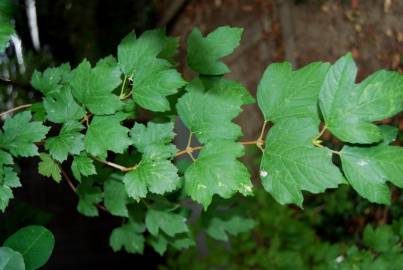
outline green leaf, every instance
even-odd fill
[[[229,68],[222,62],[219,59],[232,53],[239,45],[243,29],[239,28],[225,26],[218,28],[204,37],[198,28],[194,28],[188,37],[187,44],[188,55],[187,58],[188,64],[191,69],[201,74],[208,75],[220,75],[229,72]]]
[[[381,130],[376,125],[370,122],[386,119],[394,115],[403,109],[403,76],[396,72],[392,72],[383,70],[374,73],[359,84],[355,84],[357,69],[350,53],[347,55],[341,58],[330,68],[320,92],[319,103],[327,128],[336,136],[345,142],[365,144],[379,142],[383,138]]]
[[[186,126],[196,135],[200,142],[205,143],[214,140],[220,139],[235,140],[242,135],[241,128],[231,121],[242,111],[240,107],[248,100],[244,97],[244,92],[236,88],[232,89],[226,88],[226,84],[212,84],[214,87],[204,91],[204,86],[198,80],[194,80],[188,87],[189,92],[184,95],[178,100],[177,107],[178,114]]]
[[[93,181],[89,180],[91,179],[85,179],[87,180],[82,182],[78,185],[77,190],[77,194],[79,197],[79,202],[77,208],[78,212],[79,212],[84,215],[87,216],[91,217],[98,216],[98,210],[96,206],[97,204],[101,202],[103,197],[102,194],[102,190],[98,187],[93,186]]]
[[[170,237],[161,233],[156,236],[152,236],[152,237],[148,239],[149,244],[154,248],[154,250],[162,256],[165,252],[167,250],[168,244],[175,248],[179,250],[181,249],[188,248],[195,245],[195,244],[194,240],[187,235],[183,236],[183,234],[179,235],[177,235],[174,237]]]
[[[30,108],[32,115],[32,119],[36,121],[42,121],[42,122],[47,120],[47,114],[43,104],[43,102],[36,102],[38,103],[33,103],[31,107]]]
[[[179,45],[179,38],[177,37],[169,37],[164,34],[163,40],[164,46],[164,48],[160,52],[158,55],[158,57],[164,59],[172,61],[172,58],[177,54]]]
[[[212,218],[208,225],[207,232],[208,235],[217,240],[224,241],[229,241],[228,234],[236,236],[237,234],[249,231],[257,224],[253,219],[243,218],[238,216],[234,216],[228,220],[224,220],[220,218],[216,217]]]
[[[8,247],[0,247],[0,270],[23,270],[27,269],[25,267],[24,260],[21,254],[18,252]]]
[[[9,247],[19,252],[23,256],[25,263],[25,270],[33,270],[37,269],[41,267],[47,262],[51,255],[54,247],[55,240],[53,234],[43,226],[38,226],[35,225],[22,228],[12,235],[4,242],[4,246]]]
[[[142,107],[151,111],[162,112],[170,110],[170,105],[167,96],[177,93],[178,89],[184,86],[187,83],[182,78],[179,72],[174,69],[168,68],[167,63],[160,60],[160,59],[156,59],[148,62],[135,74],[133,82],[133,93],[132,95],[135,102]]]
[[[147,230],[153,235],[157,236],[160,230],[164,232],[168,235],[172,237],[177,234],[187,232],[188,228],[186,224],[186,218],[178,214],[173,213],[149,208],[146,217],[145,222]]]
[[[0,2],[0,21],[1,23],[10,21],[10,19],[15,11],[17,6],[10,0],[4,0]]]
[[[218,140],[207,143],[203,148],[195,162],[189,166],[185,173],[185,191],[192,199],[200,203],[207,209],[212,200],[213,195],[216,194],[224,198],[229,198],[236,192],[241,192],[244,196],[252,194],[252,185],[249,178],[250,176],[246,167],[236,159],[244,155],[244,150],[241,144],[225,140]]]
[[[134,34],[130,34],[124,38],[118,47],[118,58],[122,71],[133,79],[132,94],[134,101],[142,107],[152,111],[162,112],[170,109],[169,100],[165,97],[177,93],[177,90],[186,84],[177,71],[171,68],[172,65],[167,61],[157,57],[164,57],[170,59],[176,52],[177,43],[176,39],[167,37],[164,29],[157,29],[144,32],[137,40]]]
[[[220,92],[230,92],[234,95],[239,96],[243,104],[251,104],[255,103],[255,100],[247,89],[240,83],[236,81],[225,79],[221,77],[200,76],[198,79],[194,79],[190,85],[189,83],[188,91],[192,91],[191,88],[194,87],[194,88],[216,89],[215,91]]]
[[[43,105],[45,109],[47,114],[47,118],[51,121],[55,123],[63,123],[67,122],[71,120],[78,120],[84,117],[86,112],[82,107],[77,104],[73,97],[70,88],[64,88],[56,94],[55,94],[44,99]]]
[[[132,142],[139,152],[144,153],[141,161],[136,169],[126,174],[123,180],[128,194],[137,201],[141,198],[146,197],[148,191],[158,194],[163,194],[175,190],[179,184],[179,179],[177,173],[177,168],[167,159],[173,157],[176,151],[176,147],[170,143],[173,139],[175,135],[173,131],[174,123],[162,123],[160,124],[149,122],[147,126],[137,123],[134,126],[131,131]]]
[[[9,203],[9,200],[13,198],[13,194],[11,188],[5,185],[0,185],[0,209],[3,213],[4,212]]]
[[[11,35],[15,33],[15,29],[13,25],[10,23],[15,9],[15,5],[9,0],[2,0],[0,6],[0,53],[3,53],[4,51],[7,47],[11,38]]]
[[[330,66],[328,63],[315,62],[297,70],[292,71],[292,65],[288,62],[272,64],[268,66],[259,84],[257,94],[258,103],[266,121],[276,122],[285,118],[306,118],[310,117],[315,119],[319,119],[317,104],[320,89]]]
[[[120,77],[121,75],[120,71],[115,59],[111,56],[106,58],[102,59],[96,64],[95,68],[91,68],[91,64],[85,59],[77,68],[72,71],[72,77],[70,83],[73,90],[72,92],[74,97],[82,104],[86,106],[93,114],[97,115],[112,114],[119,110],[123,105],[118,96],[111,92],[120,85],[121,81]]]
[[[11,24],[7,23],[0,23],[0,53],[3,53],[6,48],[7,48],[12,35],[13,34],[15,33],[15,29],[14,28]]]
[[[38,170],[40,174],[47,177],[51,177],[58,183],[60,183],[61,179],[61,171],[58,164],[47,154],[45,153],[41,153],[40,156],[41,161],[38,164]]]
[[[138,150],[140,152],[144,154],[146,158],[151,160],[171,158],[175,153],[177,149],[174,145],[169,143],[175,138],[174,127],[174,122],[166,123],[157,123],[149,122],[147,126],[139,123],[136,123],[132,129],[130,134],[134,145]]]
[[[65,63],[57,67],[48,68],[42,73],[35,70],[33,74],[31,79],[31,83],[34,88],[42,93],[46,96],[50,96],[59,93],[62,87],[63,83],[66,83],[69,79],[71,69],[69,64]]]
[[[81,181],[81,176],[88,176],[96,174],[96,169],[93,163],[93,160],[90,158],[85,154],[82,154],[78,156],[75,156],[71,166],[71,169],[74,177],[79,181]]]
[[[33,143],[39,142],[44,139],[46,135],[50,128],[43,126],[41,122],[31,121],[32,117],[29,111],[19,113],[11,118],[7,118],[4,123],[3,128],[4,133],[0,132],[0,147],[9,151],[13,156],[17,156],[28,157],[38,155],[38,147]]]
[[[143,69],[147,69],[147,65],[144,63],[148,63],[156,58],[160,53],[162,57],[166,56],[171,57],[175,53],[173,50],[173,39],[165,36],[165,29],[146,30],[137,40],[135,35],[131,33],[122,40],[118,47],[118,61],[121,68],[124,73],[129,76]]]
[[[390,204],[390,192],[388,187],[385,182],[388,181],[403,189],[403,148],[395,146],[379,145],[380,146],[368,147],[358,147],[344,146],[341,152],[342,168],[348,180],[354,189],[363,197],[372,202],[386,204]]]
[[[66,160],[69,154],[76,155],[80,153],[84,148],[84,143],[83,141],[84,135],[79,132],[85,128],[80,122],[71,121],[64,124],[58,136],[54,137],[47,138],[45,145],[45,149],[48,150],[50,155],[57,161],[62,162]]]
[[[128,129],[119,123],[125,119],[126,119],[127,115],[122,113],[116,113],[118,114],[107,116],[94,116],[88,128],[84,141],[85,147],[88,153],[94,156],[102,158],[106,158],[108,149],[109,150],[115,153],[122,153],[131,145],[131,141],[128,136]]]
[[[4,184],[10,187],[14,188],[21,187],[21,184],[18,176],[14,169],[10,167],[5,167],[3,168],[4,174]]]
[[[260,174],[263,186],[280,204],[294,203],[302,208],[303,196],[301,190],[305,190],[314,193],[319,193],[324,191],[328,188],[336,188],[338,184],[345,183],[343,176],[337,167],[332,164],[332,154],[328,149],[315,147],[313,146],[312,141],[318,133],[319,122],[309,118],[291,118],[282,120],[277,123],[271,128],[266,140],[266,145],[260,167]]]
[[[159,194],[163,194],[167,192],[170,192],[178,188],[180,180],[177,174],[177,169],[170,161],[166,160],[142,160],[136,169],[130,172],[126,173],[123,180],[127,192],[130,197],[138,201],[142,198],[146,197],[148,191],[152,193]]]
[[[128,217],[128,211],[126,205],[128,202],[128,198],[124,184],[114,179],[109,179],[104,182],[104,206],[108,209],[110,213],[117,216]]]
[[[110,239],[110,244],[115,253],[123,248],[128,252],[131,253],[138,253],[142,254],[144,249],[144,237],[141,233],[145,230],[137,224],[133,223],[123,224],[121,227],[113,229]]]
[[[13,198],[13,193],[11,189],[12,188],[22,187],[19,178],[17,174],[12,167],[2,167],[2,165],[0,165],[0,211],[4,212],[9,203],[9,200]]]
[[[379,127],[383,135],[383,140],[382,144],[386,145],[390,144],[395,141],[397,136],[399,132],[399,129],[395,127],[387,125],[381,125]]]
[[[12,156],[8,153],[0,149],[0,166],[3,165],[8,165],[13,164],[13,160]]]
[[[182,238],[176,238],[173,242],[172,240],[170,244],[175,248],[179,250],[188,248],[192,246],[195,246],[195,241],[191,238],[187,236],[186,236]]]
[[[168,245],[168,241],[164,235],[162,234],[160,234],[156,237],[154,237],[149,240],[149,243],[157,253],[161,256],[166,252]]]
[[[382,225],[374,230],[371,225],[367,225],[364,231],[363,236],[364,243],[369,247],[378,252],[387,252],[391,251],[394,245],[398,244],[399,240],[399,236],[394,234],[392,228],[387,225]]]

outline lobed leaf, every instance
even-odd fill
[[[128,202],[128,196],[125,187],[123,183],[112,178],[104,182],[104,206],[108,209],[110,213],[117,216],[128,217],[128,211],[126,205]]]
[[[360,147],[344,146],[341,152],[342,168],[348,180],[354,189],[363,197],[372,202],[386,204],[390,204],[390,199],[391,195],[388,187],[385,182],[388,181],[403,189],[403,147],[380,145],[372,147]]]
[[[49,155],[45,153],[41,153],[40,156],[41,161],[38,164],[38,172],[44,176],[48,177],[52,177],[58,184],[62,180],[60,167],[59,166]]]
[[[96,168],[95,168],[93,160],[86,155],[86,154],[82,153],[81,155],[75,156],[71,166],[71,169],[74,177],[79,181],[81,181],[81,176],[88,176],[96,174]]]
[[[177,93],[178,89],[184,86],[186,83],[175,69],[173,69],[171,63],[163,58],[171,59],[176,52],[177,40],[166,36],[164,29],[157,29],[144,32],[138,39],[132,34],[130,34],[122,40],[118,48],[118,58],[120,67],[125,74],[133,80],[132,91],[133,100],[142,107],[152,111],[161,112],[171,110],[167,96]]]
[[[231,121],[242,111],[241,106],[252,101],[245,92],[247,91],[237,85],[233,88],[231,84],[204,83],[196,79],[188,86],[188,92],[179,99],[176,106],[179,116],[184,123],[197,137],[201,143],[206,143],[210,141],[222,139],[231,140],[235,140],[241,136],[242,132],[240,127]],[[212,87],[205,89],[206,85]]]
[[[168,160],[161,159],[163,160],[142,160],[136,169],[125,174],[123,181],[128,195],[137,201],[146,197],[148,192],[158,194],[162,194],[173,191],[178,188],[180,181],[177,172],[177,168]]]
[[[129,128],[124,127],[120,124],[125,118],[126,120],[127,115],[123,113],[118,113],[108,116],[94,116],[87,130],[84,140],[85,148],[88,153],[94,156],[102,158],[106,158],[107,154],[107,151],[111,151],[115,153],[123,153],[132,143],[128,136]]]
[[[183,234],[177,235],[174,237],[170,237],[161,233],[156,236],[149,238],[149,243],[154,249],[154,250],[162,256],[165,252],[169,244],[171,246],[178,250],[188,248],[195,245],[195,241],[187,235],[183,236]]]
[[[121,76],[120,70],[115,59],[112,56],[99,60],[94,68],[91,68],[91,65],[86,59],[76,68],[72,71],[70,83],[71,84],[73,96],[91,112],[96,115],[112,114],[122,108],[123,104],[117,95],[113,94],[112,91],[118,87],[121,83],[120,75]]]
[[[103,196],[102,192],[100,188],[93,185],[93,181],[89,180],[91,179],[85,179],[87,180],[82,182],[78,185],[77,190],[77,194],[79,197],[79,202],[77,206],[77,211],[84,215],[91,217],[98,216],[98,210],[96,205],[102,201]]]
[[[43,72],[39,72],[35,70],[32,76],[31,80],[31,84],[35,89],[39,91],[46,96],[58,95],[64,84],[65,84],[69,81],[70,77],[70,73],[71,69],[69,64],[65,63],[57,67],[48,68]]]
[[[145,243],[144,237],[141,233],[144,231],[143,227],[137,224],[133,223],[123,224],[121,227],[113,229],[110,239],[110,244],[115,253],[123,248],[129,253],[138,253],[142,254],[144,249],[144,241]]]
[[[147,229],[152,235],[156,236],[159,234],[159,230],[163,231],[163,232],[172,237],[177,234],[181,233],[188,232],[188,228],[186,224],[186,218],[178,214],[161,210],[149,208],[146,215],[145,224]]]
[[[227,220],[224,220],[218,217],[212,218],[208,225],[207,232],[208,235],[217,240],[224,241],[229,241],[228,234],[234,235],[234,236],[240,233],[246,232],[253,228],[257,224],[253,219],[243,218],[238,216],[234,216]]]
[[[70,88],[63,88],[59,92],[55,94],[45,98],[43,102],[43,105],[46,111],[47,119],[55,123],[63,123],[67,122],[71,120],[78,120],[84,117],[86,113],[82,107],[78,105],[73,96]]]
[[[58,136],[47,138],[45,145],[45,149],[48,150],[50,155],[57,161],[62,162],[66,160],[69,154],[74,155],[80,154],[81,151],[84,150],[84,140],[83,142],[84,135],[79,132],[85,128],[80,122],[71,121],[64,124]]]
[[[275,123],[286,118],[308,118],[319,119],[319,115],[317,105],[319,92],[330,66],[328,63],[316,62],[308,65],[300,69],[293,71],[290,63],[286,62],[282,63],[277,63],[269,65],[265,71],[261,80],[258,86],[257,95],[258,103],[266,121],[271,121]]]
[[[353,143],[368,144],[381,141],[383,138],[381,130],[372,122],[388,118],[403,110],[403,76],[396,72],[381,70],[371,75],[359,84],[355,84],[355,78],[357,73],[357,69],[350,53],[347,55],[341,58],[330,68],[320,92],[319,99],[319,105],[325,121],[326,127],[338,138],[346,142]]]
[[[164,55],[170,57],[176,52],[172,48],[177,46],[176,44],[173,46],[171,38],[166,37],[164,29],[146,30],[137,40],[135,35],[131,33],[124,38],[120,43],[118,47],[118,59],[119,65],[124,73],[124,74],[130,76],[140,70],[148,68],[143,63],[149,63],[150,59],[153,60],[161,53],[166,54]]]
[[[302,189],[314,193],[324,192],[328,188],[335,188],[340,184],[346,182],[338,168],[332,162],[332,154],[327,148],[318,148],[312,145],[312,141],[318,133],[319,122],[309,118],[290,118],[278,122],[271,128],[266,140],[266,145],[260,167],[260,175],[264,189],[271,193],[274,198],[281,204],[293,203],[301,207],[303,200]]]
[[[130,133],[134,146],[149,159],[153,160],[158,159],[162,159],[171,158],[176,151],[176,147],[171,143],[175,136],[175,133],[173,132],[174,126],[174,122],[166,123],[157,123],[149,122],[147,126],[139,123],[135,124]]]
[[[32,117],[30,112],[26,111],[26,112],[19,113],[11,118],[7,118],[4,123],[3,128],[3,134],[0,129],[0,147],[9,151],[13,156],[17,156],[28,157],[38,155],[38,149],[34,142],[39,142],[44,139],[46,135],[50,128],[43,125],[42,122],[36,121],[31,121]]]
[[[6,185],[0,185],[0,209],[3,213],[10,202],[8,201],[14,197],[11,188]]]
[[[224,198],[230,198],[234,193],[239,192],[246,196],[252,194],[252,186],[249,173],[247,169],[237,158],[241,157],[245,153],[241,144],[226,140],[216,140],[208,143],[204,146],[198,157],[188,168],[185,173],[185,192],[194,200],[202,204],[205,210],[210,204],[215,193]]]
[[[243,29],[239,28],[225,26],[218,28],[204,37],[198,28],[194,28],[188,37],[187,46],[188,53],[187,58],[188,64],[191,69],[203,75],[221,75],[229,72],[229,68],[222,62],[219,59],[232,53],[239,45]]]

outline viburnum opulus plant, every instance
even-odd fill
[[[260,184],[280,204],[303,205],[303,191],[318,193],[343,185],[350,185],[363,197],[374,203],[389,204],[391,196],[387,181],[398,187],[403,188],[403,148],[390,145],[397,135],[398,129],[391,126],[374,124],[378,121],[391,117],[403,110],[403,76],[395,72],[381,70],[371,75],[360,83],[356,83],[357,68],[350,54],[343,56],[333,64],[316,62],[296,70],[287,62],[270,64],[264,73],[257,90],[257,103],[264,117],[259,137],[251,141],[239,141],[243,131],[232,120],[241,113],[243,104],[255,104],[255,100],[241,84],[223,77],[230,70],[220,59],[233,52],[240,43],[242,28],[220,27],[205,37],[196,27],[187,38],[187,64],[197,74],[191,81],[185,81],[177,70],[174,59],[177,52],[178,39],[166,36],[164,29],[149,30],[138,37],[131,33],[123,39],[117,49],[117,58],[110,56],[103,58],[94,65],[85,60],[73,69],[67,64],[33,73],[31,85],[44,96],[41,102],[21,106],[0,115],[5,118],[0,134],[0,207],[3,212],[13,196],[12,189],[21,185],[15,170],[14,159],[40,155],[39,172],[59,182],[64,178],[78,197],[78,211],[87,216],[97,216],[99,209],[124,219],[123,224],[111,232],[110,243],[115,252],[123,248],[128,252],[142,253],[146,241],[161,255],[170,246],[179,249],[194,245],[193,231],[187,221],[189,211],[183,201],[189,198],[203,206],[203,226],[211,237],[221,240],[254,227],[256,221],[241,215],[215,215],[216,207],[209,207],[215,197],[227,199],[238,193],[253,197],[254,191],[249,171],[239,159],[244,155],[244,148],[249,145],[258,147],[261,151]],[[173,144],[177,117],[189,130],[188,145],[182,150]],[[338,149],[329,149],[320,138],[326,129],[343,143]],[[139,107],[157,114],[153,121],[142,123],[136,122],[136,112]],[[176,161],[179,156],[188,156],[191,164],[185,168]],[[8,118],[7,113],[23,108],[27,109]],[[201,143],[196,147],[194,137]]]

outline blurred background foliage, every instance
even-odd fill
[[[229,77],[244,83],[253,94],[263,70],[271,62],[287,60],[298,66],[317,60],[333,61],[347,51],[351,51],[358,64],[361,78],[381,68],[403,71],[403,27],[401,16],[403,9],[403,1],[373,0],[368,1],[348,0],[329,1],[323,0],[176,0],[172,1],[122,0],[63,0],[15,0],[15,9],[12,21],[17,31],[5,54],[0,55],[0,112],[24,103],[33,103],[41,98],[30,86],[29,81],[34,70],[69,62],[73,67],[85,57],[93,63],[103,56],[116,53],[116,45],[130,30],[139,33],[158,26],[166,26],[169,33],[180,37],[182,46],[186,35],[196,25],[206,32],[225,24],[244,27],[245,31],[241,47],[226,61],[233,70]],[[389,207],[374,205],[360,198],[348,187],[316,196],[308,195],[303,210],[278,205],[267,194],[257,189],[256,198],[234,198],[229,201],[216,200],[211,212],[224,209],[224,213],[239,211],[255,220],[257,225],[250,231],[222,242],[206,237],[210,212],[192,220],[197,238],[197,248],[182,252],[170,252],[163,258],[148,248],[142,257],[122,253],[114,254],[108,245],[109,233],[121,220],[102,214],[97,220],[79,216],[75,209],[76,199],[63,184],[57,185],[36,174],[37,159],[20,160],[22,185],[6,214],[0,214],[0,242],[20,227],[30,224],[46,225],[55,233],[56,243],[54,254],[45,269],[86,269],[93,266],[99,269],[122,268],[135,263],[148,269],[189,269],[398,269],[403,264],[402,251],[403,225],[403,197],[400,190],[393,190],[393,204]],[[261,116],[255,107],[247,106],[237,121],[242,126],[247,138],[255,138],[260,128]],[[257,174],[257,151],[250,149],[245,159],[253,173]],[[400,139],[394,143],[402,145],[403,121],[401,116],[385,121],[400,128]],[[185,67],[185,53],[182,47],[179,58],[180,68],[188,79],[191,74]],[[166,116],[143,113],[139,115],[143,121]],[[339,141],[325,134],[326,139],[336,147]]]

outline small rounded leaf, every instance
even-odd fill
[[[54,247],[54,242],[55,242],[53,234],[48,230],[42,226],[33,225],[22,228],[12,235],[4,242],[4,246],[11,248],[18,252],[22,255],[25,262],[25,270],[34,270],[39,268],[43,266],[48,260],[51,254]]]
[[[0,270],[23,270],[25,269],[24,260],[21,254],[18,252],[8,247],[0,247]]]

